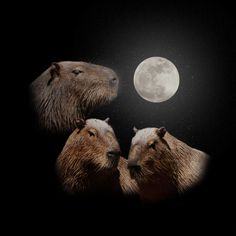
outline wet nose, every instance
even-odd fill
[[[118,83],[119,81],[118,77],[112,77],[109,79],[111,84],[115,84],[114,85]]]
[[[120,149],[113,149],[107,152],[108,159],[109,158],[115,159],[120,157],[121,153]]]

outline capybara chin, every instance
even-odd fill
[[[56,166],[59,179],[65,191],[70,194],[74,194],[81,193],[79,194],[102,193],[102,194],[109,193],[122,193],[123,189],[124,192],[131,193],[135,191],[136,185],[135,181],[130,178],[127,167],[127,163],[122,157],[120,160],[120,148],[112,128],[107,122],[96,119],[88,119],[84,125],[81,121],[78,125],[79,128],[75,129],[68,139],[62,151],[57,160]]]
[[[54,63],[35,80],[30,86],[31,101],[35,113],[41,127],[50,131],[62,132],[74,130],[76,127],[76,120],[85,118],[96,108],[112,101],[117,95],[118,91],[119,79],[115,72],[109,68],[85,62],[79,62],[66,61],[62,62]]]
[[[128,161],[128,166],[132,178],[136,180],[140,190],[140,196],[143,201],[155,201],[171,197],[173,193],[183,192],[188,189],[199,183],[203,176],[205,171],[208,159],[208,155],[201,151],[191,147],[176,138],[166,131],[164,127],[159,128],[147,128],[140,130],[135,129],[136,133],[132,140]]]

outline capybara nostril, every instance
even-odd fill
[[[108,158],[119,158],[121,154],[121,151],[118,149],[113,149],[115,150],[108,151],[107,154]]]
[[[110,80],[113,82],[117,82],[119,80],[115,77],[114,77]]]
[[[110,84],[112,85],[116,85],[119,81],[118,77],[111,77],[110,80]]]

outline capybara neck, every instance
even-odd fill
[[[97,166],[93,164],[89,163],[84,163],[84,165],[82,164],[82,168],[77,170],[79,174],[75,177],[80,181],[74,180],[73,181],[73,182],[77,182],[77,184],[74,189],[74,191],[72,188],[72,192],[78,194],[91,197],[111,195],[117,193],[117,194],[121,193],[121,189],[119,186],[119,172],[116,167],[107,169],[101,169]]]
[[[170,147],[170,150],[168,155],[171,159],[173,163],[171,166],[172,168],[172,172],[171,177],[172,175],[174,179],[180,193],[192,187],[201,181],[205,173],[209,157],[206,153],[191,147],[185,143],[179,140],[170,134],[168,132],[166,135],[166,139]]]
[[[151,180],[150,180],[146,182],[139,182],[138,185],[140,193],[140,197],[143,202],[153,202],[165,199],[167,199],[172,195],[176,194],[178,190],[172,179],[166,175],[160,174],[154,174],[151,176]]]

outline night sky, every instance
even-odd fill
[[[229,6],[198,4],[193,5],[161,4],[149,5],[144,2],[128,5],[124,2],[114,4],[98,3],[72,6],[68,5],[53,7],[32,4],[31,11],[26,12],[26,19],[22,20],[20,42],[24,54],[27,58],[28,67],[21,71],[25,74],[24,81],[27,86],[53,62],[66,60],[85,61],[110,67],[116,71],[120,78],[119,96],[110,104],[99,109],[91,114],[91,117],[103,119],[110,117],[111,122],[120,143],[123,155],[126,159],[133,134],[133,126],[140,128],[165,126],[170,133],[192,146],[208,153],[211,157],[211,162],[204,185],[195,196],[191,196],[168,209],[165,218],[172,214],[172,209],[175,217],[180,209],[192,209],[191,214],[194,215],[194,211],[204,215],[203,220],[210,230],[214,228],[221,220],[222,215],[229,215],[232,186],[229,180],[231,177],[230,164],[235,155],[231,155],[231,148],[233,144],[234,115],[235,87],[233,83],[235,75],[234,69],[235,53],[234,16]],[[154,56],[165,57],[175,64],[180,76],[180,85],[176,94],[170,100],[160,103],[150,103],[141,98],[134,89],[133,82],[134,71],[140,62],[147,58]],[[39,153],[44,153],[47,158],[53,153],[58,153],[62,148],[55,137],[52,141],[42,141],[36,133],[29,143],[35,147],[44,146],[44,150],[39,152],[36,157],[30,156],[27,166],[35,176],[44,171],[49,175],[51,168],[44,166],[45,170],[39,169],[48,162],[52,167],[55,157],[47,161],[43,160],[38,168],[37,162],[40,158]],[[42,194],[46,200],[49,194],[46,189]],[[161,208],[161,213],[165,212],[165,208]],[[206,223],[207,218],[212,220]],[[37,139],[37,145],[33,142]]]

